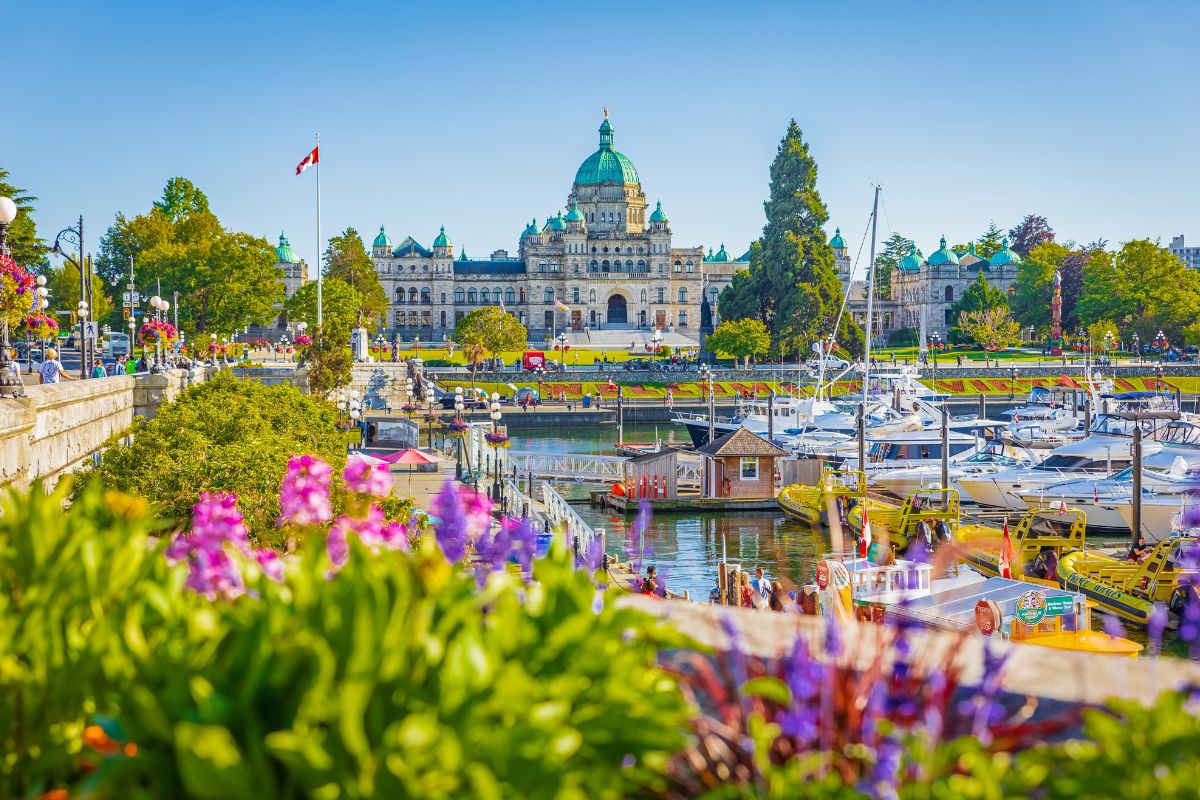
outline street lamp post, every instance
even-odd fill
[[[79,218],[77,227],[68,227],[60,231],[56,236],[52,249],[52,253],[61,255],[66,262],[76,267],[80,275],[80,303],[87,303],[91,295],[91,285],[90,260],[84,258],[84,227],[82,214]],[[80,377],[87,377],[87,341],[83,334],[84,324],[80,325]],[[66,254],[61,245],[63,241],[76,245],[78,257],[74,258]]]
[[[87,325],[87,318],[89,315],[89,306],[86,300],[82,299],[77,304],[76,314],[79,320],[80,330],[80,355],[81,361],[80,368],[81,378],[90,377],[90,358],[87,345],[88,339],[85,334]]]
[[[456,431],[456,480],[461,481],[462,477],[462,431]],[[455,417],[456,421],[462,423],[462,414],[464,409],[463,394],[463,387],[456,385],[455,390],[454,407],[456,412]]]
[[[500,504],[502,497],[499,477],[501,472],[500,461],[499,448],[494,448],[495,452],[493,458],[493,463],[494,477],[492,498],[495,503]],[[500,409],[499,394],[494,392],[490,398],[490,415],[493,425],[493,434],[499,433],[499,426],[502,415]]]
[[[932,335],[932,351],[933,381],[935,394],[937,391],[937,365],[938,367],[937,357],[938,349],[940,345],[940,335],[936,330]]]
[[[0,397],[20,397],[24,395],[23,382],[18,374],[13,372],[10,356],[9,326],[6,319],[0,329]],[[7,244],[7,228],[17,217],[17,208],[15,202],[9,198],[0,196],[0,255],[6,256],[10,253]]]
[[[660,329],[656,328],[651,336],[652,350],[652,356],[651,361],[653,366],[659,348],[663,338],[662,334]],[[737,366],[735,362],[735,368]]]
[[[560,355],[560,368],[565,369],[565,353],[567,337],[566,338],[565,332],[561,332],[557,337],[559,345]]]
[[[1015,365],[1010,368],[1010,394],[1009,399],[1012,400],[1015,398],[1015,381],[1017,378],[1019,370]]]
[[[1136,363],[1141,364],[1141,351],[1139,343],[1139,336],[1135,331],[1132,336],[1132,344],[1134,355],[1136,359]]]

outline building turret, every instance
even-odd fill
[[[662,208],[661,201],[657,201],[655,210],[649,215],[649,227],[651,231],[660,232],[669,232],[669,220]]]
[[[846,243],[840,232],[840,227],[836,227],[834,236],[830,241],[830,245],[834,252],[835,257],[839,259],[845,258],[847,254],[847,248]]]
[[[959,265],[959,256],[952,250],[947,247],[946,239],[944,235],[940,238],[939,247],[926,261],[930,266],[953,265]]]
[[[439,234],[435,239],[432,244],[433,253],[434,257],[452,257],[452,242],[446,234],[444,226],[440,226]]]
[[[375,238],[372,245],[372,255],[376,257],[387,257],[393,246],[393,242],[386,234],[384,226],[381,224],[378,235]]]

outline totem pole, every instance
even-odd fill
[[[1060,272],[1056,270],[1054,274],[1053,294],[1051,305],[1052,318],[1050,340],[1050,355],[1057,356],[1062,356],[1062,303],[1061,286],[1062,280]]]

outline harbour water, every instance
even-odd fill
[[[656,565],[673,591],[688,591],[693,599],[705,602],[716,583],[716,565],[723,557],[748,569],[761,565],[769,578],[781,580],[787,588],[814,581],[816,561],[829,549],[824,534],[789,519],[781,513],[704,513],[664,514],[653,518],[643,541],[630,536],[634,518],[576,503],[575,508],[591,526],[604,529],[609,547],[635,553],[644,547],[643,563]],[[510,430],[513,449],[541,452],[612,454],[616,433],[614,425],[603,425],[596,428],[565,428]],[[626,442],[685,441],[688,435],[677,425],[625,425]],[[1174,631],[1167,631],[1162,646],[1164,654],[1187,657],[1187,648]],[[589,487],[566,483],[558,487],[566,498],[586,498]],[[1125,636],[1145,644],[1146,630],[1128,624]],[[1093,613],[1093,627],[1102,631],[1102,613]]]

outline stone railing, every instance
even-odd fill
[[[52,484],[62,475],[90,462],[92,454],[98,452],[109,440],[131,428],[135,416],[154,417],[161,403],[172,401],[189,383],[202,381],[206,374],[201,370],[191,377],[184,370],[171,370],[161,374],[147,374],[62,382],[57,384],[25,386],[25,397],[0,399],[0,485],[13,484],[22,488],[38,478]]]

